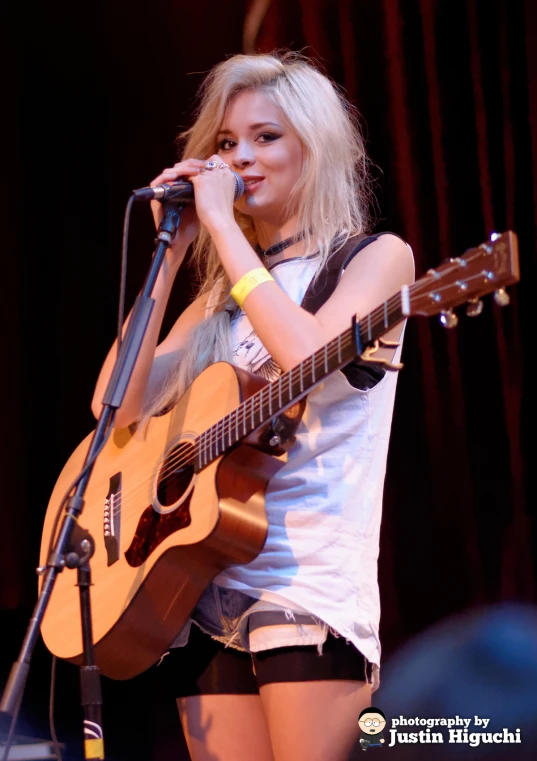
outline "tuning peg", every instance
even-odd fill
[[[474,317],[478,316],[482,313],[483,307],[483,302],[479,299],[470,299],[466,309],[466,314],[470,317]]]
[[[457,326],[458,322],[458,318],[456,314],[450,309],[440,312],[440,323],[446,328],[453,328]]]
[[[499,238],[502,236],[500,234],[496,232],[492,232],[490,235],[490,241],[494,242]]]
[[[496,304],[502,307],[507,306],[510,302],[510,297],[508,293],[502,287],[494,292],[494,300]]]

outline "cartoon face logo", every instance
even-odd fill
[[[386,724],[386,720],[383,712],[379,709],[372,706],[363,710],[360,714],[358,719],[358,723],[361,729],[360,742],[363,751],[371,747],[381,747],[384,742],[382,732]]]

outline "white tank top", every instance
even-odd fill
[[[354,644],[372,664],[380,665],[379,619],[380,610],[377,570],[382,501],[389,439],[398,373],[388,372],[372,389],[360,390],[352,387],[343,372],[337,371],[308,395],[305,412],[288,455],[288,462],[269,483],[266,494],[268,536],[262,552],[249,564],[229,566],[214,579],[216,585],[237,590],[274,604],[311,613]],[[245,313],[241,311],[232,319],[233,361],[237,366],[271,379],[276,379],[280,371],[256,335]],[[295,303],[301,303],[318,263],[311,259],[282,260],[271,268],[272,276]],[[394,361],[399,359],[400,347]]]

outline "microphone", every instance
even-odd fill
[[[194,202],[194,188],[192,183],[186,180],[182,180],[168,184],[168,183],[152,187],[147,187],[136,189],[131,193],[136,201],[169,200],[173,199],[180,200],[184,203]],[[243,179],[234,171],[230,169],[235,177],[235,188],[234,201],[241,197],[245,188]]]

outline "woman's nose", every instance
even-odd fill
[[[255,156],[254,152],[250,146],[244,143],[239,143],[236,147],[233,157],[233,162],[238,168],[243,168],[252,164],[255,160]]]

